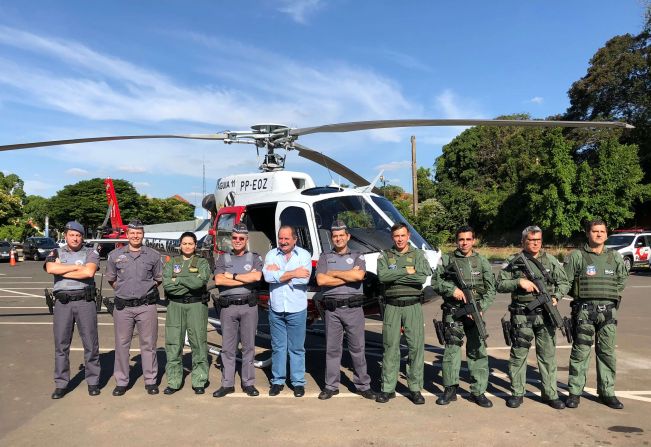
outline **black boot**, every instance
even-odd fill
[[[446,386],[442,395],[436,400],[436,404],[441,405],[448,405],[452,401],[456,401],[457,399],[456,392],[457,388],[456,384],[452,386]]]

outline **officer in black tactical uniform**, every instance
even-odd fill
[[[65,229],[66,245],[59,249],[52,250],[47,257],[44,267],[47,273],[54,275],[53,293],[55,298],[53,327],[55,350],[55,364],[54,379],[56,388],[51,395],[52,399],[60,399],[66,394],[70,376],[69,353],[75,322],[84,348],[85,374],[89,395],[96,396],[100,394],[99,381],[100,373],[97,313],[95,301],[96,293],[94,277],[99,265],[99,253],[95,250],[84,246],[84,228],[79,222],[71,221],[66,224]]]

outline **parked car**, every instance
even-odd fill
[[[616,250],[622,255],[626,269],[629,271],[633,268],[649,265],[651,258],[651,232],[643,232],[617,232],[612,234],[606,241],[606,247]]]
[[[6,241],[0,241],[0,261],[9,261],[10,259],[10,254],[12,247],[11,243]]]
[[[25,240],[23,247],[24,255],[26,259],[32,259],[36,261],[45,259],[48,254],[52,249],[59,248],[58,244],[52,239],[48,237],[30,237]]]

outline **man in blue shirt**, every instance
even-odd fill
[[[308,251],[296,246],[297,238],[295,230],[290,226],[280,226],[278,234],[278,246],[266,254],[263,273],[270,290],[269,311],[269,321],[272,343],[272,376],[269,396],[276,396],[283,390],[286,379],[286,365],[288,352],[290,363],[290,380],[293,387],[295,397],[302,397],[305,392],[305,350],[304,346],[306,330],[307,308],[307,285],[312,271],[311,255]]]

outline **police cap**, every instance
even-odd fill
[[[144,229],[144,226],[142,222],[138,219],[134,219],[130,221],[127,227],[127,228],[132,229]]]
[[[239,223],[235,225],[234,225],[232,230],[232,234],[233,233],[248,235],[248,229],[245,223]]]
[[[65,230],[66,232],[70,230],[76,231],[83,235],[84,235],[84,228],[79,222],[75,221],[69,221],[65,226]]]
[[[348,228],[345,222],[341,220],[335,220],[332,224],[330,229],[333,231],[346,230],[344,231],[348,232]]]

